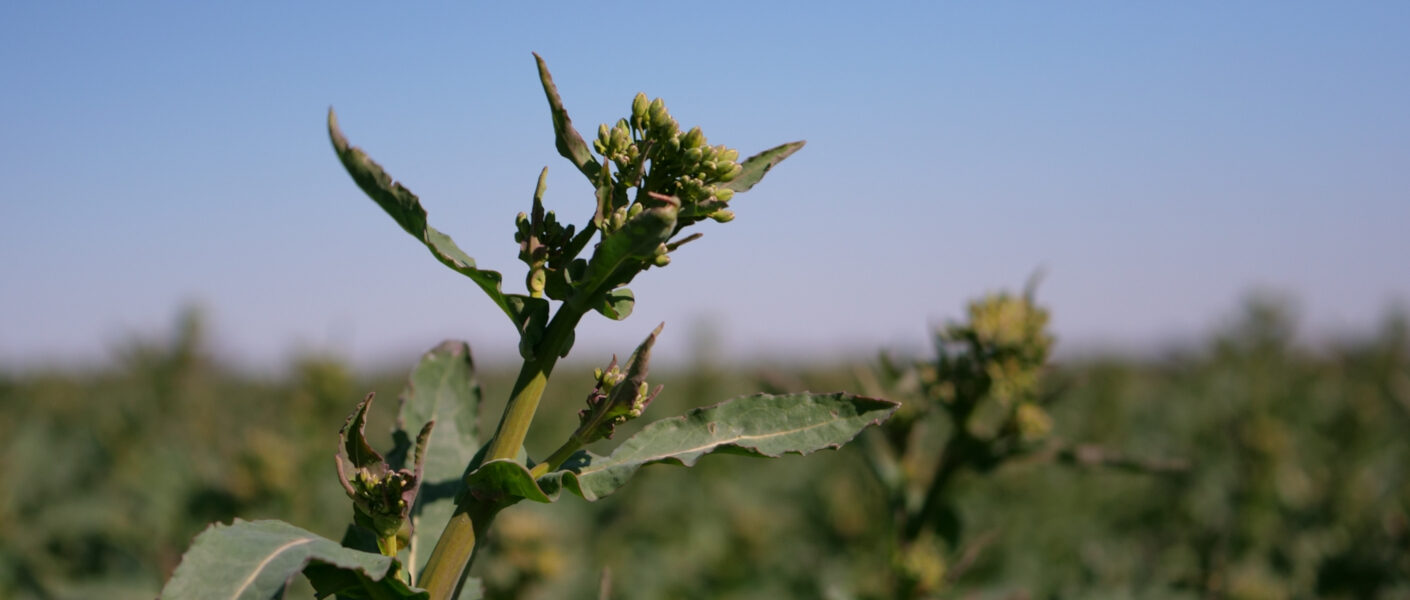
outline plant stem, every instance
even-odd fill
[[[420,585],[428,591],[431,600],[451,600],[464,572],[472,560],[478,538],[483,537],[494,517],[502,507],[471,502],[462,502],[457,507],[426,564]]]
[[[533,358],[524,362],[510,398],[484,460],[514,459],[522,446],[550,375],[562,350],[584,312],[570,303],[565,303],[550,322]]]
[[[501,421],[484,460],[514,459],[522,446],[551,372],[585,310],[569,301],[561,306],[549,324],[533,358],[524,362]],[[487,531],[494,516],[502,507],[496,499],[487,502],[471,493],[463,493],[458,501],[456,510],[439,539],[423,571],[421,585],[430,592],[430,600],[449,600],[462,576],[472,561],[477,539]]]
[[[953,476],[982,449],[982,444],[960,428],[954,436],[947,442],[931,479],[921,507],[906,520],[902,532],[902,540],[908,543],[915,540],[929,521],[943,499],[945,489]]]
[[[536,479],[558,468],[577,451],[585,445],[578,441],[577,435],[570,437],[567,441],[543,461],[535,465],[530,471],[530,475]]]

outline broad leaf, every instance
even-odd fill
[[[591,181],[596,181],[600,167],[594,159],[588,145],[572,124],[544,60],[538,54],[534,53],[537,66],[543,88],[550,106],[555,134],[555,144],[560,154],[569,160]]]
[[[249,522],[236,519],[231,525],[213,524],[197,537],[161,593],[162,600],[206,599],[249,600],[281,598],[288,583],[306,570],[320,598],[335,593],[354,598],[426,599],[428,594],[409,587],[394,577],[401,565],[393,558],[351,549],[284,522],[266,520]]]
[[[759,182],[769,170],[804,146],[806,141],[799,141],[781,145],[752,156],[741,163],[742,171],[731,181],[720,186],[739,192],[747,191]]]
[[[634,293],[628,288],[617,288],[606,293],[595,307],[596,311],[609,318],[618,321],[626,319],[632,313],[634,306]]]
[[[717,452],[776,458],[787,453],[807,454],[822,449],[840,447],[867,426],[883,423],[900,405],[895,402],[840,393],[828,394],[803,393],[786,395],[758,395],[742,397],[649,424],[606,457],[580,451],[561,470],[544,475],[534,482],[524,465],[506,460],[487,462],[470,475],[469,486],[481,492],[544,502],[554,501],[564,488],[592,502],[620,488],[639,468],[647,464],[666,463],[692,467],[700,456]]]
[[[456,245],[449,236],[429,226],[427,220],[427,213],[420,203],[418,197],[387,173],[361,149],[350,145],[338,126],[335,112],[330,108],[328,118],[329,135],[340,161],[358,186],[391,216],[403,229],[423,243],[440,262],[473,280],[511,319],[522,330],[532,309],[539,304],[547,305],[545,300],[516,294],[506,294],[501,290],[502,275],[495,271],[478,269],[474,260]]]
[[[406,558],[414,573],[419,573],[454,510],[454,498],[461,488],[465,469],[479,448],[478,419],[481,391],[474,377],[474,368],[469,347],[464,342],[446,341],[424,355],[414,369],[401,397],[402,403],[398,416],[398,429],[394,434],[400,448],[406,446],[411,436],[426,422],[434,420],[436,424],[430,435],[422,468],[420,492],[411,514],[413,530]]]

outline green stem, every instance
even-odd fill
[[[920,508],[907,519],[902,530],[902,540],[908,543],[914,541],[929,522],[944,498],[944,492],[953,477],[983,450],[983,442],[974,438],[960,428],[942,450],[941,460],[937,464]]]
[[[551,321],[533,359],[524,362],[510,398],[484,460],[514,459],[522,446],[550,375],[563,349],[585,311],[579,309],[571,303],[564,303]]]
[[[449,600],[453,597],[464,573],[468,568],[476,548],[476,540],[483,537],[495,515],[502,507],[462,501],[448,523],[425,567],[420,585],[429,592],[430,600]]]
[[[530,471],[530,476],[536,479],[550,472],[559,468],[570,457],[584,446],[578,439],[576,433],[566,441],[546,459],[533,467]]]
[[[484,460],[514,459],[522,446],[551,372],[585,310],[569,301],[561,306],[549,324],[533,358],[524,362],[501,421]],[[421,586],[430,592],[430,600],[449,600],[472,560],[477,539],[487,530],[495,515],[503,506],[477,498],[474,493],[463,493],[457,503],[457,508],[437,542],[423,572]]]

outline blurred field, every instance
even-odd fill
[[[1410,598],[1410,325],[1393,316],[1373,335],[1308,349],[1294,344],[1295,325],[1277,305],[1251,304],[1227,330],[1200,345],[1154,359],[1093,358],[1056,365],[1045,381],[1062,395],[1051,407],[1056,437],[1141,459],[1183,459],[1191,466],[1185,473],[1157,475],[1036,459],[962,476],[956,487],[961,541],[953,548],[938,545],[928,567],[946,582],[945,598]],[[382,397],[369,430],[385,436],[406,372],[365,376],[327,358],[302,358],[284,381],[239,376],[208,359],[197,320],[187,320],[174,341],[130,344],[111,368],[94,372],[0,373],[0,599],[152,598],[195,534],[212,520],[281,518],[336,540],[352,512],[333,474],[333,450],[343,418],[369,390]],[[570,497],[551,507],[521,505],[505,512],[476,568],[498,598],[595,598],[604,568],[613,579],[612,598],[885,598],[893,568],[885,503],[857,445],[835,452],[769,461],[727,456],[706,458],[695,470],[649,467],[618,494],[592,505]],[[648,415],[658,418],[762,388],[859,391],[868,364],[728,372],[716,364],[653,376],[667,387]],[[589,369],[564,365],[551,387],[528,447],[542,453],[569,431],[589,381]],[[481,373],[489,414],[496,415],[513,373]]]

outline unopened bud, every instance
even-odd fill
[[[633,98],[632,109],[632,124],[639,129],[645,129],[647,124],[649,106],[650,102],[644,93],[640,92]]]
[[[726,171],[716,177],[717,181],[724,182],[734,181],[742,172],[742,165],[735,163]]]
[[[705,138],[700,127],[694,127],[681,138],[681,145],[688,149],[701,147],[705,143]]]
[[[728,203],[732,198],[734,194],[734,190],[727,188],[716,188],[713,195],[717,201],[724,203]]]
[[[668,254],[661,254],[655,256],[652,261],[653,265],[657,267],[662,267],[667,266],[670,262],[670,258]]]
[[[648,111],[652,125],[663,125],[669,118],[669,114],[664,105],[664,101],[660,98],[656,98],[650,103]]]
[[[721,209],[723,210],[715,211],[708,216],[713,220],[720,223],[725,223],[731,221],[735,218],[735,214],[733,211],[726,209]]]

